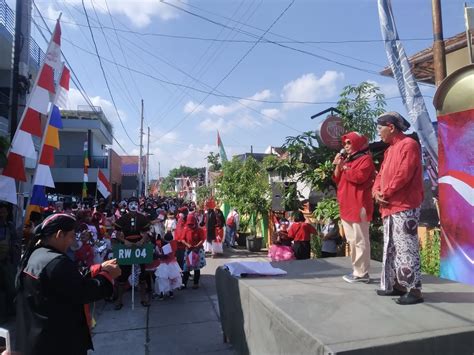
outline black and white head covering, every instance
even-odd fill
[[[388,124],[392,124],[398,129],[403,132],[407,131],[410,127],[410,123],[401,115],[397,112],[391,111],[393,112],[387,112],[381,115],[377,118],[377,124],[383,126],[387,126]]]

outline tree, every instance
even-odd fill
[[[222,166],[223,165],[219,162],[220,158],[220,154],[218,153],[216,153],[210,152],[208,156],[207,157],[207,161],[210,166],[209,165],[209,170],[213,171],[217,171],[221,170]]]
[[[331,191],[335,186],[332,177],[333,170],[332,161],[336,152],[324,146],[319,148],[315,132],[309,131],[296,136],[290,136],[286,138],[283,148],[289,153],[286,159],[281,159],[272,156],[265,159],[264,163],[267,169],[276,170],[283,179],[290,177],[306,184],[310,184],[313,189],[323,192]],[[375,118],[384,112],[386,104],[384,96],[373,83],[363,82],[357,86],[351,85],[345,87],[341,93],[337,108],[343,113],[341,114],[346,131],[357,131],[371,139],[375,138],[376,127]]]
[[[257,162],[254,158],[250,157],[243,162],[236,157],[231,161],[224,162],[222,171],[224,173],[216,179],[216,194],[218,199],[227,202],[238,210],[241,215],[253,216],[251,224],[252,231],[255,232],[257,220],[267,213],[270,207],[270,188],[268,180],[268,174],[263,165]]]
[[[375,119],[381,114],[385,112],[386,103],[384,94],[380,92],[380,88],[369,82],[363,82],[356,86],[352,85],[345,86],[341,93],[337,108],[342,112],[341,116],[343,120],[343,124],[347,131],[356,131],[367,136],[371,140],[375,139],[376,131],[376,126]]]
[[[194,168],[182,165],[178,168],[171,169],[167,177],[163,181],[161,186],[163,191],[174,191],[175,181],[173,179],[183,177],[189,177],[198,178],[200,174],[205,174],[205,167],[199,168]]]

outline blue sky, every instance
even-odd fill
[[[291,0],[195,1],[169,0],[172,4],[207,19],[197,17],[156,0],[141,1],[105,0],[84,1],[111,90],[124,125],[133,142],[128,138],[120,124],[102,75],[80,0],[36,0],[36,4],[45,18],[54,19],[62,11],[64,52],[94,105],[101,106],[113,124],[116,138],[128,154],[137,154],[140,100],[145,101],[145,127],[151,127],[150,163],[152,178],[157,176],[159,160],[162,176],[178,165],[205,166],[205,157],[211,151],[217,152],[215,131],[219,128],[228,156],[250,151],[251,144],[255,152],[263,152],[269,145],[280,146],[287,136],[314,129],[316,124],[309,116],[335,105],[343,86],[369,80],[378,84],[389,99],[388,108],[405,114],[394,79],[375,75],[388,63],[381,37],[376,0],[296,0],[279,19]],[[392,3],[399,34],[409,55],[432,45],[431,0],[397,0]],[[442,2],[445,38],[464,31],[463,1],[447,0]],[[264,32],[266,39],[315,54],[310,55],[269,43],[254,43]],[[74,87],[70,93],[70,109],[84,104],[84,100]],[[322,102],[317,104],[262,103],[237,98],[251,98],[257,100]],[[434,88],[424,86],[422,90],[433,120],[432,99]],[[47,47],[36,26],[32,26],[32,33],[42,47]],[[217,97],[208,94],[217,86],[215,93],[236,98]],[[43,27],[36,9],[32,17]],[[125,154],[115,142],[113,148],[120,154]],[[318,41],[323,43],[294,43],[300,41]],[[203,40],[179,38],[175,36],[201,38]],[[52,28],[53,21],[47,20]]]

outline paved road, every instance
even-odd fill
[[[215,259],[207,258],[207,265],[201,272],[201,287],[196,290],[188,289],[176,292],[174,300],[167,299],[163,301],[153,300],[151,308],[143,308],[136,299],[135,311],[131,309],[131,295],[129,291],[124,297],[125,304],[121,311],[114,311],[111,303],[102,303],[98,306],[96,319],[97,324],[93,332],[93,340],[95,348],[93,355],[150,354],[235,354],[231,346],[224,343],[219,318],[219,312],[215,285],[214,274],[217,267],[231,260],[263,257],[264,253],[251,253],[241,250],[226,253],[224,258]]]

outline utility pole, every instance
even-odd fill
[[[140,149],[138,167],[138,185],[139,183],[138,190],[138,197],[141,197],[142,195],[143,173],[142,175],[143,166],[142,168],[143,147],[143,131],[144,111],[144,102],[142,98],[141,103],[141,118],[140,133],[140,137],[139,141]]]
[[[18,124],[18,119],[21,115],[24,109],[26,102],[26,96],[28,89],[29,54],[31,26],[31,16],[32,4],[31,0],[16,0],[15,28],[15,34],[13,54],[13,62],[11,82],[10,109],[10,134],[12,141]]]
[[[149,160],[150,152],[149,154],[150,138],[150,127],[148,127],[147,151],[146,158],[147,156],[146,162],[146,166],[145,193],[146,197],[150,196],[149,195]]]
[[[437,87],[446,76],[446,63],[445,48],[443,36],[442,16],[441,5],[441,0],[432,0],[432,11],[433,33],[434,42],[433,43],[433,60],[435,79],[435,83]]]

